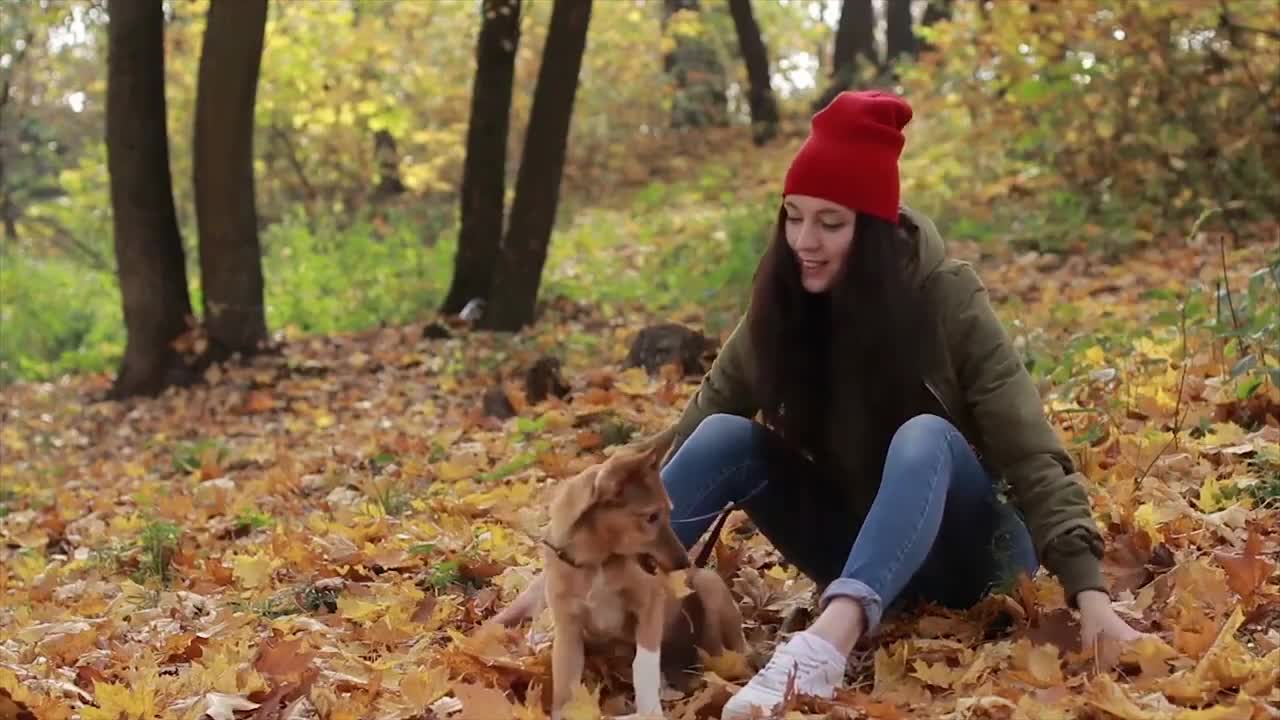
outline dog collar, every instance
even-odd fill
[[[544,538],[541,542],[555,553],[558,558],[572,567],[581,569],[583,566],[568,555],[568,551],[563,548],[558,547]]]
[[[644,553],[630,554],[614,553],[605,558],[604,562],[600,563],[602,565],[616,557],[634,557],[643,570],[651,575],[656,574],[658,569],[657,564],[653,557]],[[548,540],[542,538],[541,543],[553,551],[560,560],[577,569],[583,569],[585,565],[571,557],[566,549],[556,546]]]

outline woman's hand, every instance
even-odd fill
[[[516,625],[529,618],[537,616],[546,607],[545,592],[545,572],[542,572],[506,607],[496,614],[493,619],[505,626],[510,627]]]
[[[1145,635],[1134,629],[1116,614],[1106,593],[1095,590],[1080,591],[1076,598],[1080,614],[1082,649],[1086,652],[1096,644],[1095,654],[1102,665],[1109,667],[1115,664],[1124,646]]]

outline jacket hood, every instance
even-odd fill
[[[901,205],[901,213],[908,217],[919,229],[919,260],[914,278],[919,285],[944,263],[946,257],[946,247],[945,242],[934,223],[928,216],[905,205]]]

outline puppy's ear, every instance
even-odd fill
[[[675,430],[674,425],[643,442],[642,448],[645,452],[645,463],[647,467],[655,471],[659,470],[675,439]]]
[[[595,502],[605,502],[617,499],[623,491],[623,484],[628,476],[625,467],[609,466],[602,466],[595,476],[593,483]]]
[[[553,525],[569,528],[576,524],[579,519],[597,500],[597,479],[600,474],[600,466],[594,466],[571,478],[566,482],[553,505],[551,518]]]

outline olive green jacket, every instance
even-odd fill
[[[1045,416],[1040,396],[989,301],[986,288],[968,263],[947,257],[943,239],[930,219],[904,206],[903,212],[920,227],[919,277],[926,297],[938,310],[939,351],[929,359],[924,383],[944,416],[962,432],[989,471],[1008,485],[1013,503],[1028,525],[1039,561],[1060,580],[1072,606],[1077,592],[1088,589],[1106,590],[1100,571],[1103,544],[1091,514],[1082,478]],[[744,320],[739,323],[725,343],[679,421],[670,431],[675,437],[666,458],[670,458],[705,417],[718,412],[754,417],[759,409],[752,393],[753,357]],[[859,452],[856,440],[864,420],[847,411],[831,429],[829,450],[842,466],[857,467],[850,454]],[[850,501],[854,521],[862,522],[878,488],[879,477],[870,482],[850,477],[843,493]]]

